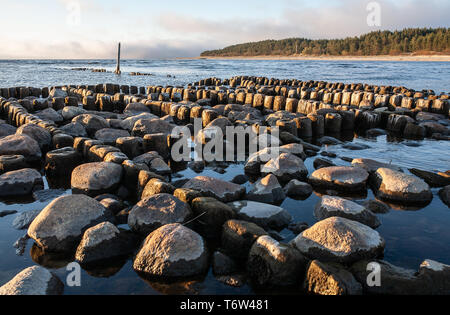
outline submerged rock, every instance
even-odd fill
[[[366,258],[375,258],[382,254],[384,250],[385,242],[377,232],[369,227],[358,222],[338,217],[332,217],[319,222],[310,228],[301,233],[292,243],[302,253],[306,256],[312,259],[317,259],[323,262],[351,263]]]
[[[128,224],[133,231],[145,236],[164,225],[175,223],[185,223],[192,215],[192,211],[188,204],[185,203],[173,196],[168,194],[158,194],[141,200],[130,212],[128,218]]]
[[[31,163],[39,161],[42,156],[41,150],[38,142],[27,135],[22,135],[14,134],[0,139],[0,155],[20,155],[24,156],[27,161]]]
[[[307,293],[319,295],[362,295],[362,286],[349,271],[345,270],[343,266],[335,263],[324,263],[314,259],[308,266],[303,286]]]
[[[66,252],[72,250],[79,242],[85,230],[102,222],[114,220],[112,214],[107,210],[97,201],[85,195],[69,195],[57,198],[46,207],[40,213],[31,224],[28,230],[28,235],[35,240],[40,247],[51,252]]]
[[[298,284],[303,278],[308,260],[296,249],[288,245],[282,244],[278,242],[269,236],[260,236],[253,245],[250,251],[247,263],[247,270],[249,274],[256,282],[259,286],[275,286],[279,287],[290,286]]]
[[[341,217],[360,222],[372,228],[378,228],[381,224],[377,217],[372,212],[368,210],[364,207],[358,204],[348,200],[338,197],[328,196],[324,196],[317,204],[314,211],[315,217],[319,220],[323,220],[330,217]]]
[[[238,267],[234,260],[229,257],[223,253],[218,251],[216,251],[213,255],[213,263],[212,261],[213,271],[214,275],[218,276],[231,275],[237,272],[238,271]]]
[[[16,134],[19,135],[26,135],[35,140],[38,144],[41,149],[41,150],[45,151],[50,149],[52,141],[52,138],[50,132],[46,130],[46,129],[35,124],[29,123],[24,125],[23,125],[17,129]]]
[[[413,204],[424,204],[429,202],[432,200],[433,196],[429,186],[422,180],[414,176],[395,171],[391,169],[381,168],[376,171],[373,181],[374,188],[378,197],[384,200],[396,203]]]
[[[366,189],[367,181],[369,177],[369,173],[363,169],[358,167],[352,167],[336,166],[334,167],[328,167],[320,169],[316,171],[310,176],[309,180],[312,185],[320,188],[341,190],[344,191],[353,192],[362,191]]]
[[[208,269],[208,256],[205,242],[200,235],[186,227],[179,224],[170,224],[162,227],[150,234],[145,240],[134,261],[133,266],[134,270],[150,277],[179,278],[185,278],[202,274]]]
[[[192,189],[200,192],[205,196],[215,198],[223,202],[231,202],[236,200],[240,200],[244,195],[246,190],[245,187],[218,179],[204,176],[200,176],[190,180],[182,187],[185,188]]]
[[[288,226],[292,219],[292,216],[284,209],[280,207],[268,204],[250,201],[237,201],[228,204],[237,214],[240,219],[243,220],[255,223],[265,229],[271,229],[280,230]]]
[[[0,176],[0,197],[22,196],[26,195],[30,195],[36,190],[43,189],[44,185],[42,177],[40,173],[34,169],[22,169],[20,170],[8,172]]]
[[[450,207],[450,185],[440,190],[439,195],[440,196],[442,201],[448,206]]]
[[[386,163],[379,162],[375,160],[367,159],[355,159],[351,162],[353,166],[362,168],[366,170],[367,172],[372,173],[376,172],[379,168],[387,168],[392,169],[397,171],[401,171],[401,168],[398,166]]]
[[[448,185],[450,185],[450,176],[442,176],[442,175],[431,172],[421,170],[417,169],[410,169],[410,172],[416,176],[422,179],[429,185],[432,187],[444,187]]]
[[[64,289],[64,285],[58,277],[43,267],[38,266],[34,266],[25,269],[14,277],[11,281],[0,287],[0,295],[61,295]]]

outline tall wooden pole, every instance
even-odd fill
[[[119,42],[118,46],[118,50],[117,65],[115,72],[115,74],[119,74],[117,75],[121,74],[120,65],[120,55],[121,45]]]

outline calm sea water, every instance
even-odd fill
[[[66,84],[91,84],[108,82],[143,86],[157,84],[184,85],[202,78],[214,76],[224,78],[243,74],[283,78],[309,79],[345,82],[359,82],[379,84],[402,85],[419,90],[424,89],[433,89],[437,92],[450,90],[450,63],[401,62],[281,61],[222,61],[200,60],[171,60],[167,61],[124,61],[122,70],[126,72],[137,71],[154,74],[149,77],[134,77],[124,74],[119,77],[109,73],[96,73],[67,70],[76,67],[84,67],[114,69],[114,61],[0,61],[0,87],[24,85],[35,87]],[[450,265],[450,210],[438,197],[438,189],[432,189],[434,197],[431,204],[420,209],[394,207],[388,214],[378,216],[383,224],[377,229],[386,241],[385,260],[406,268],[416,269],[423,260],[430,258]],[[82,270],[82,287],[64,289],[66,294],[167,294],[180,293],[203,294],[258,294],[248,285],[238,288],[229,287],[216,280],[210,271],[205,278],[172,285],[153,283],[140,278],[132,269],[132,261],[129,259],[98,270]],[[406,171],[414,167],[431,171],[445,171],[450,169],[450,142],[431,140],[416,141],[394,140],[386,136],[370,139],[358,136],[350,141],[368,144],[371,148],[360,151],[349,151],[340,145],[323,147],[324,151],[334,152],[339,156],[332,161],[338,165],[350,165],[339,157],[371,158],[401,166]],[[65,268],[71,259],[41,255],[33,247],[33,242],[29,241],[23,255],[17,255],[13,243],[27,232],[14,230],[11,225],[16,215],[0,218],[0,285],[4,284],[23,269],[37,263],[51,269],[64,281],[68,273]],[[313,215],[313,210],[320,197],[314,194],[305,201],[286,199],[281,206],[288,210],[296,221],[313,225],[316,221]],[[30,200],[0,200],[0,210],[15,210],[21,212],[45,207],[51,201],[37,202]],[[200,174],[228,180],[243,172],[243,164],[233,164],[228,167],[225,174],[216,173],[212,167]],[[176,180],[195,177],[199,175],[188,169],[178,173]],[[369,189],[367,196],[353,197],[358,202],[375,198]],[[295,236],[285,229],[281,234],[289,241]],[[311,174],[314,158],[309,158],[305,163]],[[251,184],[246,184],[247,190]]]
[[[367,61],[302,61],[288,60],[284,61],[236,60],[122,60],[121,67],[123,74],[119,77],[111,73],[93,73],[89,71],[67,71],[73,68],[102,68],[112,72],[115,68],[115,60],[0,60],[0,87],[21,86],[31,86],[36,87],[69,84],[83,84],[116,83],[142,86],[151,85],[184,85],[208,77],[228,78],[237,75],[249,75],[273,77],[281,79],[320,80],[332,82],[343,82],[347,83],[360,82],[373,84],[398,85],[418,90],[431,89],[438,93],[443,92],[450,92],[450,62],[389,62]],[[138,77],[126,75],[130,72],[141,72],[153,74],[153,76]]]

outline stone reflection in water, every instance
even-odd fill
[[[127,257],[123,257],[119,258],[111,259],[92,264],[86,265],[80,265],[87,273],[89,275],[96,278],[108,278],[113,276],[120,272],[126,263],[127,263],[128,259]]]
[[[53,269],[58,269],[66,267],[70,263],[74,261],[74,257],[73,253],[53,253],[45,251],[35,243],[34,243],[30,251],[30,255],[33,261],[38,264],[46,268]]]
[[[205,277],[198,277],[191,279],[187,280],[173,281],[165,281],[162,279],[156,279],[146,278],[144,275],[140,274],[139,275],[151,288],[160,293],[166,295],[197,295],[201,294],[201,291],[205,289]]]

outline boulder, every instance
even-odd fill
[[[281,186],[278,181],[276,175],[270,174],[265,177],[257,181],[254,185],[252,189],[248,192],[247,197],[248,200],[257,201],[265,203],[276,203],[285,199],[285,195]]]
[[[40,161],[42,155],[40,147],[37,141],[27,135],[14,134],[0,139],[0,155],[20,155],[24,156],[27,161],[31,163]]]
[[[112,259],[122,257],[128,255],[133,252],[137,243],[135,238],[128,231],[120,231],[116,226],[109,222],[103,222],[86,230],[80,243],[76,251],[75,258],[78,262],[84,265],[90,265],[99,262],[103,262],[108,259]]]
[[[27,164],[24,156],[20,155],[1,155],[0,158],[0,174],[2,174],[8,172],[22,169],[27,167]]]
[[[92,163],[83,164],[75,168],[72,173],[71,184],[72,190],[89,195],[93,196],[111,192],[118,188],[121,182],[123,174],[123,170],[122,166],[114,163],[102,162]]]
[[[409,171],[416,176],[422,179],[430,186],[435,188],[436,187],[444,187],[448,185],[450,185],[450,176],[444,176],[435,173],[417,169],[410,169]]]
[[[126,130],[107,128],[106,128],[98,130],[95,134],[95,139],[99,140],[108,145],[115,145],[117,139],[130,136],[129,132]]]
[[[335,263],[324,263],[314,259],[308,266],[303,286],[306,292],[310,294],[321,295],[362,295],[362,286],[349,271],[345,270],[343,266]]]
[[[128,224],[133,231],[145,236],[164,225],[175,223],[185,223],[188,219],[192,217],[192,211],[188,204],[185,203],[173,196],[168,194],[158,194],[153,196],[143,199],[137,204],[133,208],[129,214],[128,219]]]
[[[307,183],[298,181],[294,179],[289,182],[284,188],[284,192],[286,196],[293,198],[304,198],[308,197],[312,194],[313,190],[312,186]]]
[[[46,174],[51,177],[68,177],[72,172],[82,161],[82,156],[71,147],[67,147],[60,149],[51,151],[46,154],[45,169]]]
[[[323,262],[336,262],[345,264],[368,258],[375,258],[382,254],[384,250],[385,242],[377,232],[369,227],[358,222],[339,217],[332,217],[317,223],[313,226],[303,232],[291,242],[304,255],[312,259],[317,259]]]
[[[60,197],[54,200],[47,206],[42,211],[31,224],[28,230],[28,234],[42,249],[52,252],[68,252],[75,248],[78,244],[83,234],[87,229],[96,225],[102,222],[114,220],[112,214],[107,210],[97,201],[85,195],[69,195]]]
[[[238,260],[242,261],[246,261],[248,257],[249,252],[253,244],[259,237],[263,235],[267,235],[267,233],[264,229],[253,223],[244,221],[232,220],[228,220],[223,226],[221,241],[221,246],[225,253],[231,257]]]
[[[17,128],[8,124],[4,123],[0,123],[0,139],[7,136],[14,135],[16,132]]]
[[[48,108],[41,111],[35,113],[35,116],[39,117],[40,119],[56,123],[60,123],[64,120],[63,116],[56,111],[52,108]]]
[[[332,217],[341,217],[346,218],[350,220],[357,221],[368,226],[372,228],[378,228],[381,224],[377,217],[372,212],[368,210],[364,207],[356,203],[349,200],[338,197],[330,196],[324,196],[317,204],[314,211],[315,217],[320,221]]]
[[[310,184],[319,188],[329,189],[333,189],[341,191],[355,192],[360,191],[364,191],[366,188],[367,181],[369,177],[369,173],[363,169],[358,167],[352,167],[337,166],[333,167],[328,167],[317,170],[310,176],[309,180]]]
[[[281,183],[287,183],[293,179],[303,180],[308,176],[308,171],[306,167],[303,162],[303,160],[292,154],[288,153],[283,153],[278,157],[271,160],[261,169],[261,173],[265,176],[269,174],[273,174],[278,178]]]
[[[424,204],[428,203],[432,200],[433,196],[429,186],[421,179],[411,175],[409,175],[386,168],[381,168],[376,171],[373,180],[373,186],[378,198],[395,203],[410,204]]]
[[[292,219],[292,216],[284,209],[280,207],[262,203],[250,201],[236,201],[228,204],[237,214],[239,219],[255,223],[256,224],[267,230],[268,229],[280,230],[288,226]]]
[[[132,131],[132,135],[142,137],[148,134],[162,133],[167,134],[171,133],[174,126],[167,122],[161,119],[141,119],[136,122],[133,127]]]
[[[450,207],[450,185],[440,190],[439,195],[441,199],[446,205]]]
[[[247,263],[247,270],[251,278],[255,281],[257,285],[267,287],[267,286],[284,287],[296,285],[302,281],[308,261],[298,250],[288,245],[282,244],[278,242],[269,236],[260,236],[251,248]]]
[[[34,169],[25,168],[20,170],[8,172],[0,176],[0,197],[22,196],[26,195],[30,195],[36,190],[43,189],[44,185],[42,177],[40,173]]]
[[[223,225],[223,224],[229,220],[236,218],[236,215],[232,208],[226,204],[221,202],[214,198],[206,197],[202,197],[192,200],[192,207],[195,217],[199,218],[195,221],[201,234],[208,238],[215,238],[220,237]]]
[[[170,224],[162,227],[152,233],[146,238],[133,263],[133,268],[138,272],[150,277],[177,278],[185,278],[200,275],[206,272],[208,268],[208,255],[205,242],[200,235],[186,227],[179,224]]]
[[[86,113],[86,110],[80,107],[70,106],[65,106],[62,110],[61,114],[64,119],[69,121],[78,116]]]
[[[87,137],[88,135],[86,131],[86,130],[82,124],[76,122],[72,122],[60,128],[60,130],[66,134],[67,134],[73,137]]]
[[[72,119],[72,122],[80,123],[86,130],[89,135],[93,136],[99,130],[110,127],[108,121],[107,123],[106,119],[100,116],[92,114],[83,114],[78,116],[77,116]]]
[[[175,190],[174,186],[158,178],[153,178],[148,181],[143,190],[141,195],[141,199],[143,199],[151,197],[158,194],[164,193],[169,194],[173,194]]]
[[[18,230],[28,229],[28,228],[34,219],[38,216],[41,211],[42,210],[30,210],[21,213],[18,215],[16,217],[12,223],[13,228],[17,229]]]
[[[223,202],[231,202],[236,200],[240,200],[244,195],[246,191],[245,187],[218,179],[204,176],[200,176],[195,178],[188,181],[182,188],[192,189],[200,192],[202,195],[215,198]]]
[[[356,167],[359,167],[364,169],[371,174],[375,172],[380,168],[387,168],[395,170],[400,172],[401,170],[400,166],[393,165],[389,163],[385,163],[370,159],[358,158],[360,159],[355,159],[352,161],[352,165]]]
[[[0,288],[0,295],[22,296],[39,295],[61,295],[64,290],[64,285],[58,277],[43,267],[38,266],[34,266],[25,269],[18,274],[10,281],[1,287]]]
[[[142,113],[138,115],[134,115],[125,119],[121,122],[121,128],[129,131],[130,132],[132,131],[134,126],[136,122],[142,119],[152,120],[153,119],[159,119],[158,117],[152,114],[148,113]]]

